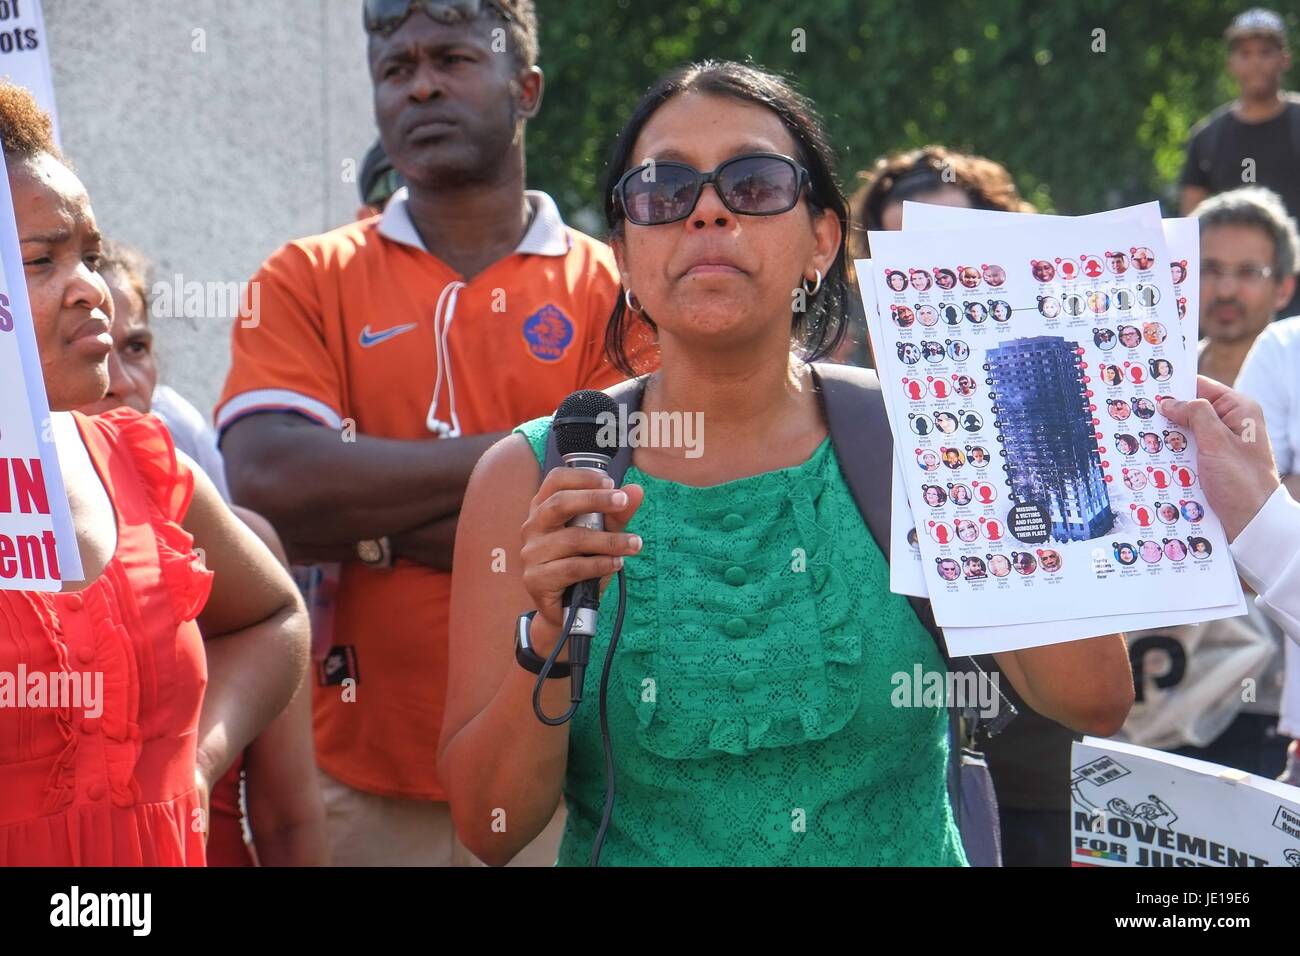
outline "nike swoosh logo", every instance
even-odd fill
[[[362,329],[359,337],[360,345],[364,348],[369,348],[417,328],[417,322],[397,326],[378,332],[373,332],[369,324]]]

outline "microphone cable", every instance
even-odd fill
[[[605,768],[606,792],[600,823],[594,839],[589,866],[598,867],[601,853],[611,820],[616,796],[615,764],[608,719],[608,687],[614,655],[621,633],[627,597],[624,570],[617,571],[618,587],[618,602],[614,624],[602,669],[599,688],[599,717]],[[541,668],[533,692],[533,710],[538,719],[547,726],[560,726],[571,720],[582,700],[582,685],[576,682],[571,693],[571,703],[564,713],[555,718],[546,715],[541,705],[541,695],[553,666],[562,650],[568,642],[578,610],[576,604],[570,611],[559,639]],[[575,643],[575,651],[583,657],[584,675],[588,647],[579,648]],[[583,643],[589,646],[589,639],[584,636]]]

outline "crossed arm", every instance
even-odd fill
[[[470,474],[479,457],[502,435],[497,433],[454,439],[398,440],[359,435],[345,442],[342,434],[287,411],[252,415],[231,424],[223,439],[228,481],[235,500],[268,518],[284,540],[291,557],[298,560],[346,560],[352,558],[355,542],[389,536],[397,556],[449,571],[460,506]]]

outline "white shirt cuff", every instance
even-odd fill
[[[1293,499],[1285,487],[1279,486],[1230,546],[1238,570],[1254,591],[1263,594],[1275,580],[1279,571],[1286,568],[1300,553],[1300,504]]]

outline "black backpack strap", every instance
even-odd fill
[[[822,396],[823,407],[842,474],[861,515],[887,562],[891,560],[891,526],[893,463],[893,442],[878,376],[874,370],[826,363],[813,363],[814,380]],[[909,595],[909,601],[918,618],[934,639],[944,660],[948,661],[947,650],[927,599]]]
[[[1289,127],[1292,150],[1295,157],[1300,158],[1300,93],[1292,92],[1285,93],[1286,107],[1289,119]]]
[[[893,442],[878,376],[874,370],[827,363],[815,363],[811,366],[842,474],[863,519],[888,562],[891,557]],[[984,680],[984,670],[973,657],[950,658],[928,599],[909,595],[908,599],[917,617],[930,634],[949,669],[963,672],[976,671]],[[1003,695],[997,717],[987,726],[988,733],[997,733],[1014,717],[1016,710]],[[967,720],[969,732],[973,735],[977,719],[975,707],[967,707],[960,716]]]
[[[1234,103],[1229,102],[1218,107],[1191,129],[1189,139],[1193,139],[1203,133],[1204,137],[1201,144],[1201,157],[1199,161],[1199,170],[1206,175],[1211,173],[1219,144],[1223,134],[1223,120],[1232,110]]]
[[[628,380],[605,390],[618,404],[624,407],[628,416],[640,410],[646,383],[647,375]],[[618,487],[622,484],[626,471],[631,463],[633,452],[632,447],[622,447],[614,457],[608,473]],[[563,464],[557,446],[553,429],[548,429],[542,473],[543,478],[553,469]]]
[[[878,376],[873,370],[816,362],[811,365],[815,386],[819,391],[840,470],[863,519],[888,562],[890,555],[894,458],[892,437]],[[1001,841],[995,789],[985,760],[965,743],[973,742],[979,711],[973,706],[949,708],[950,754],[947,777],[949,801],[969,862],[979,866],[1001,866]],[[980,680],[988,679],[979,663],[972,657],[951,659],[928,600],[909,595],[909,601],[918,619],[928,630],[949,670],[974,671]],[[999,688],[998,715],[989,726],[989,733],[997,733],[1017,712]]]

